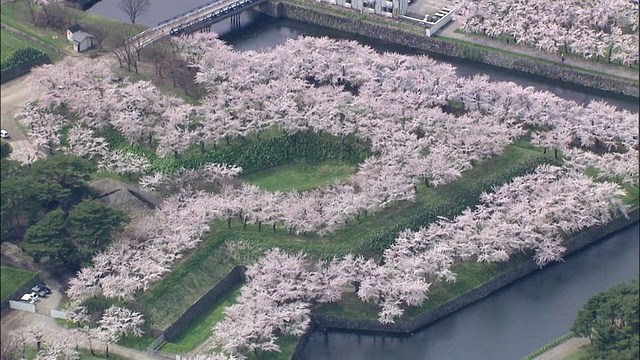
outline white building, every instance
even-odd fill
[[[409,0],[393,0],[389,1],[385,0],[315,0],[317,1],[346,7],[365,13],[372,13],[389,17],[396,17],[406,14]]]
[[[67,39],[73,44],[74,50],[78,52],[82,52],[87,50],[91,48],[96,44],[94,36],[88,33],[84,32],[80,26],[76,24],[72,26],[67,29]]]

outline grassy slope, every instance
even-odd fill
[[[6,266],[0,266],[0,294],[1,300],[5,299],[24,284],[30,280],[35,276],[35,273],[27,271]]]
[[[0,61],[3,62],[7,60],[16,50],[23,48],[30,47],[34,47],[42,51],[47,51],[44,49],[39,47],[32,44],[24,39],[18,37],[8,31],[0,30]]]
[[[188,352],[194,349],[211,336],[211,330],[213,326],[224,318],[224,311],[227,307],[236,303],[235,299],[240,293],[240,284],[235,289],[228,294],[223,300],[211,308],[211,310],[196,322],[192,324],[190,328],[178,339],[174,342],[170,342],[164,345],[161,350],[166,352],[179,354]]]
[[[64,51],[73,52],[72,44],[66,39],[66,33],[48,28],[39,28],[34,26],[24,5],[20,2],[13,2],[3,1],[0,10],[0,21],[6,25],[33,37],[49,45]],[[85,24],[102,25],[114,31],[130,28],[142,31],[146,27],[138,25],[133,25],[110,19],[78,10],[67,8],[65,10],[71,20],[80,24]],[[60,55],[48,50],[47,51],[53,62],[62,59]]]
[[[293,190],[304,191],[330,184],[336,181],[340,181],[355,173],[356,167],[342,164],[332,164],[312,165],[301,162],[297,162],[276,168],[252,174],[244,177],[244,180],[257,186],[269,191],[288,191]]]

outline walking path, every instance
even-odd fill
[[[639,73],[637,70],[620,66],[610,65],[581,58],[570,56],[565,56],[565,62],[563,63],[561,57],[555,54],[538,50],[524,45],[518,45],[513,42],[508,43],[485,36],[473,35],[455,32],[461,25],[458,21],[452,21],[437,33],[436,36],[448,37],[502,50],[522,55],[538,58],[557,63],[560,66],[569,65],[631,80],[638,81]]]
[[[580,347],[584,345],[589,344],[589,340],[586,338],[572,338],[550,349],[544,353],[534,358],[533,360],[562,360],[566,358],[570,355],[577,351]]]
[[[75,332],[58,324],[53,318],[44,315],[11,309],[7,314],[2,317],[2,325],[3,331],[8,330],[15,334],[24,334],[26,342],[31,345],[35,344],[35,340],[31,334],[32,330],[43,334],[42,343],[46,346],[47,342],[68,340],[70,346],[75,347],[77,341],[79,346],[83,348],[89,349],[90,347],[87,340],[76,340],[77,336]],[[119,355],[128,359],[137,360],[153,360],[157,358],[151,356],[146,352],[133,349],[114,344],[109,344],[109,352]],[[104,353],[105,349],[104,344],[93,340],[93,348],[98,352]]]

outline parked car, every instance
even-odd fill
[[[33,292],[31,292],[31,293],[23,295],[20,300],[31,304],[35,304],[38,301],[39,297],[37,293]]]
[[[8,132],[6,130],[2,129],[1,131],[0,129],[0,138],[6,139],[10,137]]]
[[[32,291],[37,294],[38,294],[38,296],[43,298],[50,294],[51,294],[51,289],[49,289],[46,285],[42,284],[38,284],[32,288]]]

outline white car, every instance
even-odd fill
[[[20,300],[31,304],[35,304],[38,300],[38,295],[34,292],[29,293],[31,294],[24,294],[21,298]]]
[[[5,130],[0,130],[0,138],[6,139],[10,137],[8,132]]]

